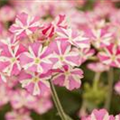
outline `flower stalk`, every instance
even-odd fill
[[[113,83],[114,77],[114,73],[113,68],[109,68],[111,69],[108,71],[108,93],[106,98],[105,107],[108,111],[110,110],[110,106],[112,97]]]
[[[52,97],[55,105],[57,109],[58,113],[61,118],[61,120],[72,120],[72,118],[71,118],[67,115],[66,114],[64,111],[59,99],[55,88],[51,80],[49,80],[50,85],[52,93]]]

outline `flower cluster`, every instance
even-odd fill
[[[112,88],[115,78],[114,79],[112,73],[118,73],[113,70],[119,70],[120,68],[120,9],[115,6],[117,1],[117,0],[96,1],[90,11],[85,7],[87,4],[87,0],[73,1],[75,0],[62,1],[56,0],[55,3],[46,0],[43,2],[38,2],[37,0],[31,1],[27,0],[21,2],[13,0],[9,0],[8,5],[0,5],[0,88],[1,92],[0,97],[0,108],[8,104],[10,104],[12,111],[6,113],[5,118],[7,120],[32,120],[31,111],[42,114],[51,109],[53,105],[51,99],[51,83],[57,86],[64,87],[69,91],[81,88],[83,84],[82,94],[83,104],[80,109],[80,114],[90,112],[95,108],[104,104],[108,110],[111,104],[103,101],[108,101],[108,98],[112,99],[113,88]],[[94,110],[88,117],[84,117],[83,120],[120,120],[120,115],[113,116],[108,114],[107,110],[103,109],[101,110]],[[114,90],[120,95],[120,80],[114,85]],[[91,80],[87,72],[95,73],[95,77],[92,82],[92,86],[89,80]],[[103,72],[106,76],[106,71],[108,74],[109,81],[103,81],[104,77]],[[81,79],[85,79],[84,83]],[[108,85],[110,80],[110,85],[106,86]]]

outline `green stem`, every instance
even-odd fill
[[[66,114],[63,109],[58,97],[56,90],[51,80],[49,80],[50,85],[52,93],[52,97],[55,105],[59,114],[59,115],[61,118],[61,120],[73,120],[67,115]]]
[[[96,72],[95,75],[93,82],[93,89],[95,89],[96,91],[98,84],[100,78],[101,72]]]
[[[110,106],[112,97],[113,85],[114,75],[113,68],[110,68],[109,72],[108,70],[108,93],[106,97],[105,108],[109,111],[110,110]]]

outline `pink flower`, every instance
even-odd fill
[[[18,38],[25,37],[31,34],[35,31],[40,27],[40,24],[37,17],[32,17],[30,16],[26,13],[20,13],[22,14],[18,14],[15,21],[15,24],[14,24],[10,27],[10,31],[15,34]]]
[[[73,48],[73,51],[80,54],[78,55],[80,56],[79,59],[79,63],[81,63],[81,64],[85,62],[87,60],[94,55],[95,51],[94,49],[88,48],[81,49]]]
[[[45,94],[48,90],[49,92],[49,83],[48,79],[50,79],[50,73],[42,74],[37,73],[29,72],[22,71],[19,76],[18,79],[22,85],[22,87],[27,89],[28,91],[34,95],[38,95]]]
[[[25,52],[20,55],[20,62],[22,67],[26,70],[28,70],[34,72],[44,73],[51,69],[53,65],[53,64],[50,59],[51,57],[51,51],[49,47],[43,47],[43,45],[38,42],[36,42],[32,44],[28,47],[28,52]]]
[[[115,84],[114,88],[116,92],[120,95],[120,81],[119,81]]]
[[[105,47],[104,49],[105,50],[98,53],[98,57],[102,63],[113,67],[120,67],[120,48],[114,45],[115,44],[110,44],[110,45]]]
[[[81,85],[81,78],[83,78],[83,71],[82,70],[77,68],[73,68],[69,66],[64,66],[63,68],[59,69],[54,73],[55,75],[52,80],[55,85],[64,86],[68,89],[71,90],[75,89],[76,87],[76,89],[80,87]]]
[[[19,57],[22,52],[26,51],[26,48],[22,45],[20,44],[15,46],[13,47],[14,46],[10,47],[12,46],[6,46],[2,49],[0,57],[0,69],[1,69],[3,73],[5,73],[9,76],[14,75],[18,75],[21,70],[20,62],[19,61]]]
[[[90,30],[92,29],[88,30],[86,34],[88,34],[89,38],[91,39],[92,43],[95,47],[99,49],[99,48],[104,47],[108,45],[110,45],[111,41],[113,37],[113,34],[109,32],[108,33],[108,28],[101,28],[97,29],[93,28],[95,29]]]
[[[87,66],[89,69],[95,72],[101,72],[108,71],[109,70],[109,66],[101,63],[102,62],[95,62],[97,63],[93,62],[95,63],[89,63]]]
[[[3,6],[0,10],[0,21],[5,22],[11,21],[14,20],[15,16],[15,10],[11,7],[7,5],[5,6]]]
[[[89,117],[82,119],[85,120],[114,120],[114,117],[109,115],[107,111],[104,109],[100,109],[102,110],[93,110],[93,111],[90,116],[87,116]]]
[[[53,69],[61,68],[62,66],[68,64],[66,65],[77,66],[79,65],[79,57],[78,53],[77,53],[73,51],[72,52],[71,46],[67,41],[61,40],[56,40],[52,42],[50,46],[53,50],[53,54],[51,60],[53,61],[54,65],[53,64]]]
[[[5,116],[6,120],[32,120],[32,118],[30,116],[30,112],[26,110],[22,109],[18,110],[14,110],[10,112],[7,112]]]
[[[90,42],[88,38],[86,37],[85,36],[83,32],[78,33],[77,31],[69,28],[70,29],[59,28],[57,29],[58,39],[68,40],[68,42],[75,46],[79,48],[89,48],[90,46]]]
[[[62,14],[59,14],[55,19],[52,24],[53,24],[55,28],[67,28],[68,24],[67,26],[66,15]]]
[[[52,37],[54,34],[54,26],[51,24],[49,24],[46,26],[45,27],[42,31],[42,33],[47,37],[45,38]]]

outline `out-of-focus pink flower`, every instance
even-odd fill
[[[22,85],[22,87],[27,89],[28,91],[34,95],[40,95],[45,94],[48,90],[49,92],[49,86],[50,88],[49,84],[49,81],[47,80],[49,80],[51,76],[50,77],[51,74],[50,73],[42,74],[38,73],[28,72],[22,71],[19,76],[18,79]]]
[[[37,97],[37,100],[34,105],[34,108],[33,108],[35,112],[37,112],[39,114],[43,114],[52,108],[53,106],[52,102],[50,98],[50,94],[48,94],[46,95]]]
[[[52,61],[50,59],[52,55],[51,52],[51,48],[47,47],[43,47],[43,45],[38,42],[36,42],[32,44],[28,47],[28,52],[25,52],[20,55],[20,62],[22,67],[26,70],[28,70],[34,72],[44,73],[51,69],[53,65]]]
[[[70,29],[59,28],[58,30],[57,28],[58,39],[68,40],[68,42],[75,46],[79,48],[83,48],[81,49],[85,48],[89,48],[90,46],[90,42],[88,38],[86,37],[85,36],[83,32],[78,33],[77,31],[69,28]]]
[[[78,49],[74,48],[73,51],[80,54],[78,55],[80,56],[79,59],[79,63],[81,63],[81,64],[85,62],[87,60],[94,55],[95,51],[95,50],[90,48]]]
[[[1,69],[3,73],[5,73],[9,76],[14,75],[18,75],[21,70],[20,61],[19,62],[19,57],[22,52],[26,51],[26,49],[23,45],[19,44],[21,45],[13,46],[15,47],[7,46],[3,48],[2,49],[0,56],[0,69]]]
[[[91,115],[87,117],[82,119],[83,120],[114,120],[114,117],[108,114],[108,113],[105,109],[97,110],[96,109],[92,111]]]
[[[7,85],[2,83],[2,85],[0,82],[0,92],[1,90],[0,95],[0,106],[2,106],[8,103],[9,102],[9,98],[8,94],[9,88],[6,86]]]
[[[22,89],[23,90],[19,89],[14,90],[16,91],[12,91],[9,93],[10,101],[11,104],[14,109],[19,109],[24,107],[28,109],[30,109],[34,108],[34,104],[36,103],[36,98],[26,91]]]
[[[119,114],[115,116],[115,120],[120,120],[120,114]]]
[[[92,29],[90,28],[91,29],[86,31],[88,32],[86,33],[94,46],[99,49],[102,47],[104,47],[108,45],[110,45],[111,41],[113,38],[113,34],[107,30],[109,29],[107,28]]]
[[[15,16],[15,10],[10,6],[6,6],[8,5],[1,7],[0,10],[0,21],[5,22],[11,21],[14,20]]]
[[[83,77],[83,71],[82,70],[77,68],[73,68],[69,66],[65,66],[67,65],[63,66],[63,68],[59,69],[54,73],[55,75],[52,80],[55,85],[63,86],[70,90],[77,89],[81,86],[81,80]]]
[[[119,81],[115,84],[114,88],[117,93],[120,94],[120,81]]]
[[[107,65],[100,63],[102,62],[97,62],[95,63],[89,63],[87,66],[89,69],[95,72],[101,72],[108,71],[110,67]]]
[[[7,112],[5,116],[6,120],[32,120],[32,118],[30,116],[30,112],[27,110],[21,109],[19,110],[14,110],[10,112]]]
[[[109,44],[111,45],[104,47],[104,51],[102,51],[98,53],[98,57],[102,63],[113,67],[118,67],[116,68],[120,67],[120,48],[117,46],[113,44]]]
[[[67,41],[61,40],[56,40],[52,42],[50,46],[53,50],[53,54],[51,60],[54,62],[53,69],[61,68],[62,66],[68,64],[66,65],[77,66],[79,65],[79,57],[78,53],[77,53],[73,51],[72,52],[71,46]]]
[[[32,17],[25,13],[20,13],[22,14],[18,14],[15,21],[15,25],[14,23],[10,28],[10,31],[14,34],[19,38],[24,37],[26,37],[32,34],[33,32],[38,30],[39,27],[40,29],[40,24],[38,18],[36,17]]]

